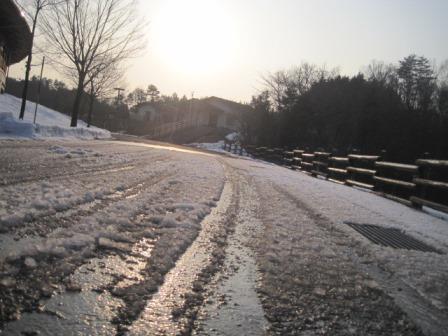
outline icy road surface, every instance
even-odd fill
[[[374,194],[317,179],[270,164],[161,144],[105,141],[0,141],[0,335],[448,335],[448,222],[382,198]],[[346,225],[346,221],[397,228],[439,250],[441,254],[396,249],[375,245]]]

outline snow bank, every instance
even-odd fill
[[[236,157],[246,157],[248,156],[247,152],[243,149],[242,155],[238,155],[239,151],[233,153],[228,151],[224,150],[224,141],[220,141],[216,143],[195,143],[187,144],[186,146],[202,149],[219,153],[224,153],[229,156]]]
[[[36,132],[36,128],[33,124],[26,122],[20,122],[13,118],[13,114],[9,112],[0,112],[0,138],[8,137],[21,137],[32,138]]]
[[[207,150],[220,153],[227,153],[224,149],[224,141],[220,141],[216,143],[193,143],[187,145],[189,146]]]
[[[235,132],[233,133],[231,133],[227,135],[226,136],[225,138],[229,141],[237,141],[239,138],[239,134]]]
[[[78,127],[74,128],[69,127],[70,123],[70,118],[63,114],[43,106],[39,104],[37,112],[36,125],[33,124],[35,104],[28,101],[26,107],[24,120],[18,120],[21,103],[21,99],[8,94],[0,95],[0,138],[77,138],[82,139],[105,138],[110,138],[111,135],[109,131],[95,127],[88,128],[86,123],[80,120],[78,122]]]

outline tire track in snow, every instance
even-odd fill
[[[204,288],[223,262],[227,237],[233,230],[235,215],[239,202],[239,187],[235,175],[227,171],[227,181],[222,192],[218,205],[212,212],[201,224],[201,230],[198,236],[178,260],[173,268],[165,275],[163,283],[158,290],[147,303],[139,318],[130,327],[120,331],[117,335],[125,334],[129,336],[142,335],[147,335],[150,329],[152,335],[183,335],[190,334],[199,308],[204,298],[203,294]]]
[[[134,160],[128,159],[129,162],[119,163],[113,163],[101,165],[84,166],[76,165],[77,161],[82,161],[70,159],[70,163],[65,165],[50,167],[46,166],[44,171],[37,171],[31,168],[29,170],[31,175],[27,176],[28,175],[13,176],[8,178],[7,174],[3,176],[3,180],[0,181],[0,186],[4,187],[30,183],[42,180],[55,181],[61,180],[68,177],[72,179],[85,176],[90,176],[93,174],[99,175],[124,171],[132,170],[145,165],[148,159],[152,159],[152,162],[163,161],[164,157],[162,156],[150,156],[147,158],[138,157],[140,162],[133,162],[133,165],[128,163]]]
[[[256,240],[263,228],[263,223],[257,218],[260,211],[260,198],[253,186],[253,181],[244,173],[238,173],[241,177],[240,182],[240,205],[237,211],[235,229],[228,239],[228,244],[226,248],[226,256],[223,267],[216,275],[213,280],[207,288],[205,302],[200,309],[194,326],[193,335],[251,335],[256,336],[264,334],[269,324],[265,317],[263,308],[256,290],[259,284],[260,274],[255,261],[255,247]]]
[[[130,174],[121,174],[117,177],[122,181],[148,173],[157,176],[173,173],[177,176],[166,183],[161,183],[146,189],[135,197],[130,199],[123,198],[101,209],[95,209],[92,213],[77,217],[70,213],[79,211],[73,208],[61,216],[67,218],[67,229],[50,231],[47,243],[61,244],[67,238],[71,240],[71,231],[75,234],[72,239],[79,239],[75,236],[80,233],[89,238],[96,237],[98,231],[105,230],[108,238],[110,226],[117,238],[88,240],[87,250],[82,247],[72,249],[69,245],[64,255],[53,255],[51,251],[44,256],[38,251],[38,255],[30,255],[31,261],[24,255],[6,268],[0,265],[0,296],[5,304],[1,308],[0,324],[10,320],[19,318],[23,311],[33,311],[42,309],[40,304],[45,297],[54,296],[56,292],[64,292],[65,280],[73,271],[86,265],[94,258],[101,258],[115,255],[119,258],[133,254],[131,247],[140,242],[139,237],[149,237],[157,240],[154,244],[156,255],[150,255],[147,264],[145,276],[152,276],[154,281],[156,272],[165,272],[165,266],[170,266],[169,258],[174,258],[187,247],[196,236],[200,221],[217,199],[222,189],[221,175],[216,161],[193,156],[189,159],[189,154],[174,153],[166,156],[171,162],[156,165],[157,169],[145,169],[139,174],[134,171]],[[118,297],[123,296],[128,299],[135,294],[120,291],[107,285],[103,290]],[[173,212],[184,219],[174,223],[169,220],[161,222],[153,217],[170,216]],[[96,323],[103,323],[101,319],[95,321],[94,313],[90,318],[93,324],[100,328],[94,332],[110,335]],[[75,224],[91,217],[95,222],[78,223],[84,228],[69,230]],[[132,290],[137,290],[140,286],[133,286],[132,280],[129,284]],[[154,162],[150,156],[146,156],[149,165]],[[75,190],[82,189],[87,186],[81,183]],[[56,327],[59,322],[53,319],[48,328],[54,322]],[[61,309],[63,315],[67,313],[66,309]],[[13,296],[9,290],[16,290]],[[159,241],[164,242],[157,248]],[[38,268],[32,268],[37,262]],[[47,224],[48,217],[42,224]],[[181,210],[177,213],[176,206]],[[60,220],[62,226],[65,220]],[[84,232],[86,228],[92,230]],[[50,244],[45,244],[44,249]]]

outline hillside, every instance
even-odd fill
[[[110,132],[93,126],[88,128],[86,123],[80,120],[78,122],[78,127],[74,128],[69,127],[70,123],[70,118],[66,115],[40,105],[37,110],[36,125],[33,124],[35,105],[33,102],[27,102],[24,120],[18,120],[21,103],[21,99],[8,94],[4,94],[0,96],[0,138],[51,138],[55,137],[60,138],[78,138],[83,139],[106,138],[110,138]]]

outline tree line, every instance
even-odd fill
[[[90,124],[113,131],[124,131],[138,135],[145,134],[152,125],[148,121],[134,120],[131,118],[131,114],[136,112],[141,104],[150,103],[157,109],[164,111],[166,122],[174,121],[182,111],[187,111],[189,106],[189,100],[184,94],[180,99],[177,93],[170,95],[162,94],[154,84],[150,84],[146,89],[138,88],[128,92],[124,91],[120,95],[116,94],[108,97],[92,94],[88,91],[83,93],[79,107],[80,111],[78,117]],[[39,104],[70,116],[76,97],[76,88],[71,88],[63,81],[43,77],[41,83]],[[23,91],[24,80],[12,78],[8,78],[6,85],[6,92],[19,98]],[[39,79],[36,75],[30,78],[28,86],[28,99],[31,103],[37,101],[37,95],[39,83]]]
[[[436,69],[424,56],[410,55],[401,60],[396,64],[386,64],[382,62],[372,62],[360,73],[352,77],[340,75],[337,69],[328,69],[307,63],[286,71],[279,71],[263,77],[263,90],[253,97],[251,103],[254,112],[244,114],[242,121],[242,133],[245,142],[259,146],[298,148],[313,150],[323,150],[342,155],[355,151],[367,154],[379,154],[383,149],[391,159],[410,162],[420,157],[429,156],[440,158],[448,158],[448,60]]]
[[[85,92],[82,100],[81,100],[79,117],[84,120],[89,121],[93,125],[115,131],[122,131],[127,127],[129,118],[129,110],[126,104],[122,100],[117,97],[108,99],[99,97],[91,96]],[[39,103],[44,106],[70,116],[76,96],[76,89],[70,88],[64,81],[50,79],[44,77],[41,82],[40,96]],[[21,96],[24,84],[24,80],[20,80],[8,77],[6,85],[6,92],[17,97]],[[29,80],[28,99],[31,103],[36,101],[39,82],[39,78],[34,76]],[[89,120],[89,115],[90,107],[94,112]]]

